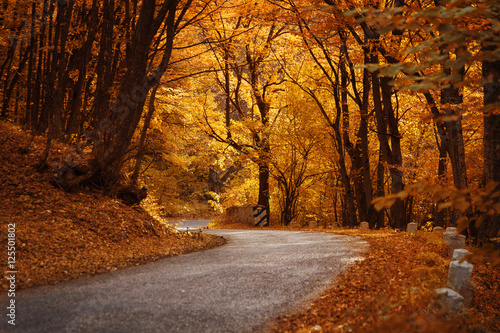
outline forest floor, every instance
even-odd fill
[[[57,283],[63,281],[106,272],[155,260],[161,258],[207,249],[221,245],[225,242],[222,238],[211,235],[196,235],[181,233],[154,219],[138,206],[130,207],[117,200],[91,189],[84,188],[79,191],[68,193],[52,184],[53,175],[48,171],[39,174],[35,166],[43,150],[44,142],[43,138],[30,136],[11,124],[0,121],[0,215],[0,247],[3,251],[0,257],[0,264],[3,274],[7,271],[16,271],[16,290]],[[8,232],[11,225],[15,225],[15,265],[8,269]],[[55,143],[51,155],[60,159],[66,148]],[[0,292],[8,289],[7,280],[3,277],[0,281]],[[53,158],[49,163],[56,163]]]
[[[328,232],[361,237],[370,244],[369,252],[364,255],[364,260],[355,262],[335,280],[334,284],[317,299],[311,303],[307,309],[301,312],[280,317],[273,321],[269,329],[272,332],[299,332],[303,333],[324,332],[408,332],[447,332],[451,333],[464,332],[500,332],[500,269],[498,253],[485,252],[466,247],[476,254],[469,258],[473,265],[473,280],[478,287],[472,306],[454,314],[439,315],[429,305],[433,297],[432,293],[434,289],[447,287],[446,282],[450,260],[447,255],[447,247],[442,238],[442,233],[419,231],[415,234],[390,230],[328,229],[291,228],[275,227],[280,230],[306,230],[316,232]],[[220,223],[211,227],[232,229],[251,228],[247,225]]]

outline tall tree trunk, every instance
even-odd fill
[[[28,61],[29,56],[32,52],[33,47],[33,43],[29,43],[24,52],[22,57],[20,57],[18,66],[7,88],[7,79],[5,82],[6,90],[4,90],[4,96],[2,110],[0,114],[0,118],[6,118],[7,116],[10,100],[11,102],[12,95],[18,83],[25,66]]]
[[[368,70],[364,68],[363,75],[363,88],[362,105],[360,105],[360,114],[361,118],[358,136],[360,139],[361,158],[363,174],[363,190],[364,194],[365,208],[367,211],[367,217],[366,219],[372,227],[378,224],[378,220],[379,216],[376,211],[372,203],[373,197],[373,190],[372,177],[370,165],[369,143],[368,134],[368,123],[369,119],[368,110],[370,105],[369,100],[371,88],[371,76]],[[365,50],[364,58],[365,62],[368,61],[368,55]]]
[[[391,193],[397,193],[404,190],[403,172],[402,168],[401,135],[399,132],[398,123],[392,103],[392,97],[393,91],[390,83],[393,79],[389,77],[382,77],[380,80],[381,85],[382,97],[384,111],[388,126],[388,134],[390,137],[391,146],[389,152],[388,161],[391,165],[389,169],[391,178]],[[400,199],[397,199],[390,209],[391,217],[394,227],[405,229],[408,222],[408,218],[406,214],[406,206],[404,201]]]
[[[453,83],[449,83],[450,86],[441,90],[441,105],[446,106],[444,116],[446,117],[443,123],[445,130],[445,135],[442,139],[447,143],[441,145],[447,150],[450,160],[452,168],[454,184],[458,189],[463,189],[467,187],[467,173],[465,161],[465,153],[462,129],[462,120],[461,111],[459,107],[463,102],[463,99],[459,89],[454,87]],[[449,76],[452,73],[450,68],[444,68],[444,73]],[[461,68],[460,71],[462,76],[465,69]]]
[[[161,78],[167,69],[171,57],[174,39],[179,23],[192,1],[188,0],[185,4],[180,14],[176,16],[179,0],[165,2],[160,5],[154,0],[144,0],[141,5],[136,27],[127,48],[125,60],[126,70],[121,79],[116,100],[108,117],[103,118],[94,129],[97,133],[93,138],[93,159],[90,164],[90,171],[69,181],[66,186],[70,188],[90,179],[106,188],[114,188],[120,180],[120,171],[127,154],[130,143],[141,117],[148,93],[152,88],[158,85]],[[162,37],[164,42],[162,50],[163,53],[158,65],[153,70],[149,68],[151,46],[157,32],[163,24],[167,35]]]
[[[99,178],[103,177],[109,186],[113,186],[119,180],[119,171],[135,130],[139,122],[149,89],[147,78],[147,70],[148,56],[151,42],[154,36],[151,25],[154,20],[156,4],[154,0],[143,1],[136,31],[128,48],[126,57],[127,69],[123,77],[117,100],[112,109],[112,113],[108,119],[104,118],[100,123],[100,129],[103,140],[95,146],[96,157],[93,163],[94,173],[100,173]]]
[[[259,153],[258,167],[259,171],[259,184],[258,205],[264,206],[268,211],[268,219],[270,215],[270,188],[269,184],[270,174],[269,164],[270,154],[270,148],[268,144],[260,150]]]
[[[398,124],[392,104],[392,90],[389,83],[392,78],[384,77],[379,77],[379,72],[375,71],[372,75],[372,81],[374,105],[380,150],[389,166],[389,170],[391,181],[391,193],[394,194],[404,190],[402,163],[402,158],[400,142],[401,138],[398,128]],[[393,228],[405,228],[407,220],[405,206],[403,200],[397,199],[390,209],[390,223]],[[372,63],[379,63],[376,54],[371,60]]]
[[[115,34],[114,0],[105,0],[102,4],[102,22],[100,31],[99,50],[95,67],[96,79],[96,85],[95,100],[93,104],[92,125],[93,128],[98,128],[104,120],[110,116],[110,108],[114,75],[117,70],[117,63],[114,59],[113,54],[113,47]]]
[[[58,9],[57,20],[59,20],[59,15],[62,16],[58,25],[59,31],[59,49],[58,54],[54,57],[57,61],[54,61],[55,65],[53,69],[57,74],[57,84],[54,96],[53,107],[54,125],[53,130],[55,131],[54,138],[61,139],[64,132],[64,122],[65,113],[64,115],[65,103],[64,105],[69,78],[68,57],[67,44],[69,32],[71,25],[74,5],[74,1],[66,2],[59,1],[58,4]]]
[[[269,182],[270,178],[270,157],[271,151],[269,139],[269,113],[270,107],[269,102],[265,100],[265,93],[259,89],[260,70],[259,72],[260,60],[255,58],[254,59],[247,46],[246,57],[250,73],[250,82],[252,90],[252,93],[256,101],[260,116],[260,121],[262,125],[262,129],[258,132],[254,133],[254,140],[258,150],[258,160],[259,184],[258,205],[264,206],[268,213],[268,222],[270,218],[270,186]]]
[[[483,76],[486,80],[484,87],[484,104],[486,111],[484,115],[484,137],[483,141],[484,157],[484,179],[485,185],[492,181],[497,183],[494,193],[500,191],[500,115],[498,111],[500,108],[500,60],[494,61],[483,61]],[[494,238],[500,236],[500,213],[497,209],[496,214],[490,216],[486,216],[478,231],[478,239],[479,243],[483,243],[489,238]],[[497,50],[495,45],[484,47],[485,51],[491,52]],[[492,199],[496,203],[500,202],[500,195]]]
[[[444,145],[448,143],[442,140],[440,144],[438,138],[436,138],[439,152],[438,173],[438,180],[442,180],[446,174],[447,166],[447,149]],[[445,208],[438,211],[437,208],[443,200],[441,200],[436,203],[434,208],[435,212],[434,211],[435,220],[434,225],[436,226],[445,227],[447,224],[447,218],[449,214],[449,208]]]
[[[462,120],[461,109],[458,107],[463,103],[463,99],[460,90],[454,86],[452,81],[448,87],[441,90],[440,102],[444,109],[444,120],[438,120],[444,128],[442,139],[441,148],[447,151],[452,169],[454,186],[459,189],[463,189],[467,188],[467,172],[465,160],[465,152],[462,128]],[[442,213],[447,213],[451,218],[453,226],[456,221],[464,214],[458,210],[452,210],[448,209]],[[450,76],[453,74],[451,68],[445,67],[443,70],[444,74]],[[464,67],[459,70],[461,76],[463,77],[464,73]]]
[[[337,148],[337,151],[339,155],[338,164],[340,175],[340,179],[344,189],[343,198],[344,205],[343,212],[344,213],[343,224],[345,226],[352,227],[356,226],[358,221],[355,202],[354,197],[354,192],[352,188],[346,165],[341,136],[339,128],[335,128],[334,144]]]
[[[362,154],[362,150],[359,143],[353,144],[350,139],[349,135],[350,131],[350,112],[348,102],[348,76],[345,68],[344,57],[340,60],[341,84],[340,91],[342,114],[342,137],[344,145],[351,159],[351,177],[352,179],[359,221],[367,221],[367,209],[368,205],[366,195],[364,183],[364,163]],[[368,140],[363,136],[367,136],[367,128],[365,128],[366,122],[364,123],[362,118],[357,137],[362,141]]]
[[[35,36],[36,32],[36,11],[37,3],[33,1],[31,9],[31,31],[30,42],[33,46],[32,50],[30,51],[29,58],[27,78],[26,87],[26,105],[24,118],[22,122],[25,126],[29,123],[31,107],[33,95],[33,89],[34,85],[33,82],[35,59],[35,55],[37,52],[37,45]],[[1,78],[1,72],[0,75]]]
[[[348,102],[348,80],[347,73],[345,69],[344,58],[341,58],[340,65],[341,78],[340,87],[340,92],[342,116],[342,138],[344,146],[350,157],[352,166],[350,175],[352,179],[357,208],[358,218],[362,221],[366,221],[367,217],[367,209],[366,211],[367,204],[364,190],[363,171],[363,163],[361,154],[361,150],[358,144],[354,145],[351,141],[349,136],[350,130],[350,112]]]
[[[150,94],[148,106],[148,111],[145,117],[139,140],[134,168],[132,175],[130,178],[131,184],[136,186],[137,185],[143,158],[145,154],[145,141],[147,136],[147,132],[150,126],[151,120],[153,115],[155,111],[155,102],[156,94],[158,86],[155,86]]]
[[[41,44],[39,48],[41,54],[43,52],[43,57],[39,57],[39,68],[37,71],[37,76],[41,83],[39,91],[40,97],[40,102],[37,106],[39,114],[35,130],[40,133],[44,133],[48,129],[51,115],[51,108],[47,106],[53,98],[53,86],[55,78],[50,77],[52,70],[51,66],[53,53],[52,49],[56,48],[53,37],[53,20],[52,16],[55,11],[55,5],[57,0],[46,0],[42,16],[42,25],[40,38]]]
[[[379,153],[377,167],[376,172],[377,176],[377,180],[376,182],[377,186],[376,189],[377,197],[381,197],[385,196],[384,181],[385,180],[384,173],[385,175],[384,158],[382,152],[379,147]],[[377,214],[377,221],[376,225],[377,229],[380,229],[385,227],[385,214],[384,210],[380,210]]]
[[[85,89],[89,79],[90,81],[92,72],[90,66],[92,58],[92,45],[95,43],[98,31],[99,11],[97,0],[93,0],[92,7],[87,11],[79,13],[80,17],[80,25],[84,23],[87,28],[87,32],[80,48],[73,52],[70,62],[69,68],[73,68],[78,70],[78,78],[75,83],[71,93],[69,94],[65,128],[66,142],[70,142],[76,133],[78,140],[81,139],[83,133],[81,125],[86,122],[85,112],[86,108],[85,102],[88,97],[88,93]]]
[[[33,92],[32,105],[28,105],[27,113],[29,113],[28,128],[40,132],[46,129],[40,126],[41,118],[41,113],[40,109],[44,102],[43,97],[44,96],[43,89],[45,80],[43,79],[44,71],[45,58],[47,54],[45,50],[46,28],[48,18],[47,17],[49,2],[51,0],[45,0],[42,10],[41,23],[41,27],[37,36],[37,42],[38,56],[34,82],[33,83]]]
[[[370,90],[370,75],[368,70],[363,70],[362,93],[359,90],[353,63],[349,55],[347,44],[346,35],[345,31],[339,30],[339,34],[342,41],[341,51],[343,55],[340,60],[339,65],[341,76],[341,91],[344,143],[347,151],[351,159],[352,169],[352,178],[354,185],[358,214],[360,221],[370,221],[372,226],[376,223],[377,216],[371,203],[373,196],[373,189],[370,168],[368,140],[368,114]],[[354,94],[354,102],[358,105],[360,116],[360,121],[356,136],[357,139],[354,145],[350,142],[349,133],[349,110],[347,98],[348,89],[352,89]],[[369,57],[365,51],[365,62]],[[347,88],[350,80],[351,88]],[[350,79],[349,78],[348,69],[350,73]]]

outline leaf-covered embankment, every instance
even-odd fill
[[[85,188],[78,192],[67,193],[50,184],[52,176],[49,172],[41,173],[36,172],[35,165],[43,149],[43,139],[29,136],[17,128],[7,123],[0,122],[0,218],[0,247],[2,251],[0,258],[0,267],[7,272],[8,224],[15,224],[16,290],[56,283],[62,281],[105,272],[162,258],[218,246],[224,243],[223,239],[210,235],[194,235],[178,233],[152,218],[141,207],[130,207],[101,193]],[[64,153],[64,147],[56,144],[51,155],[60,158]],[[7,279],[0,279],[0,290],[7,290]]]
[[[278,318],[274,323],[272,332],[469,332],[500,332],[500,265],[493,267],[484,260],[473,260],[474,270],[472,280],[477,284],[478,288],[472,307],[454,315],[437,316],[429,306],[432,296],[432,290],[445,287],[450,259],[447,256],[447,249],[440,233],[418,231],[416,235],[386,230],[374,231],[342,230],[336,232],[344,234],[362,236],[371,246],[363,261],[357,261],[337,279],[333,287],[312,303],[308,309],[302,312]]]

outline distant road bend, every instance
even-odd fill
[[[360,256],[367,248],[367,244],[358,238],[324,233],[266,230],[203,230],[203,232],[224,236],[229,243],[215,249],[159,260],[155,262],[93,277],[85,278],[56,285],[16,292],[17,319],[15,327],[7,324],[7,317],[3,314],[0,328],[2,332],[195,332],[251,332],[265,326],[273,317],[300,309],[325,289],[339,273]],[[5,295],[0,295],[0,302],[4,310],[8,301]]]

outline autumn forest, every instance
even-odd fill
[[[245,0],[72,0],[4,1],[0,2],[0,117],[35,135],[44,135],[45,148],[37,161],[38,170],[51,170],[56,185],[68,192],[83,187],[97,188],[132,204],[141,202],[156,216],[194,213],[204,204],[217,213],[232,205],[257,204],[269,209],[272,225],[306,224],[313,221],[326,228],[334,221],[345,227],[357,227],[361,221],[369,221],[370,227],[404,229],[409,221],[424,226],[458,226],[480,243],[497,236],[500,229],[500,110],[500,2],[484,0],[388,0],[384,1],[288,0],[249,1]],[[65,154],[53,154],[55,143],[65,143]]]

